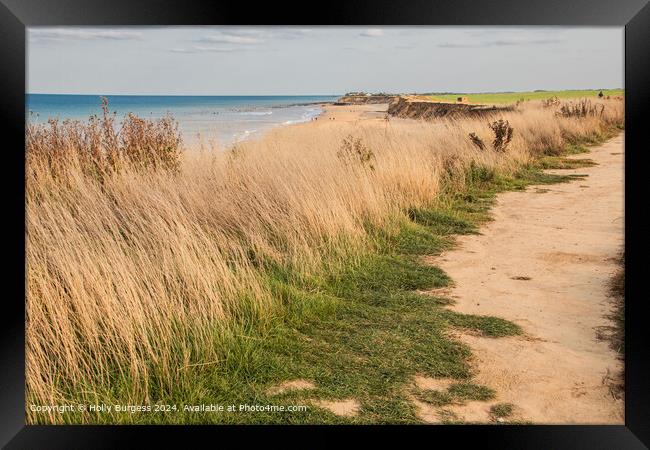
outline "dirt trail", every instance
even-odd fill
[[[476,381],[497,390],[497,398],[477,412],[474,404],[468,411],[456,410],[457,415],[471,421],[489,421],[489,404],[508,402],[515,404],[518,418],[536,423],[565,423],[624,424],[623,401],[611,387],[621,379],[622,362],[606,342],[597,338],[598,329],[612,324],[606,317],[612,308],[607,286],[617,267],[616,258],[623,246],[624,231],[623,208],[623,134],[577,158],[590,158],[599,165],[583,169],[551,171],[564,174],[587,174],[588,178],[544,187],[548,192],[531,187],[525,192],[501,193],[493,210],[494,221],[481,228],[481,234],[460,237],[458,249],[443,254],[435,262],[456,281],[450,295],[458,302],[451,309],[465,313],[496,316],[513,321],[523,328],[525,336],[494,339],[465,334],[459,338],[473,349]]]

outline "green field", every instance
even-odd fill
[[[450,100],[455,102],[459,96],[467,96],[470,103],[481,103],[500,104],[513,103],[519,100],[543,100],[553,97],[557,97],[561,99],[566,99],[586,97],[596,97],[601,90],[565,90],[561,91],[541,91],[519,92],[483,93],[457,93],[445,94],[431,93],[423,94],[434,100]],[[624,96],[624,89],[603,89],[602,91],[605,96]]]

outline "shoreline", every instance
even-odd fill
[[[265,129],[255,131],[240,139],[235,139],[217,148],[218,150],[227,151],[237,144],[266,138],[272,134],[289,128],[302,127],[318,127],[324,124],[341,123],[346,123],[364,121],[383,121],[389,104],[346,105],[338,105],[333,102],[320,103],[310,104],[312,106],[319,106],[321,109],[320,113],[310,119],[305,120],[292,123],[278,123]],[[200,146],[204,137],[200,135],[188,141],[192,143],[186,150],[194,150],[197,145]],[[212,139],[207,139],[208,144]]]
[[[332,123],[368,121],[384,121],[388,104],[347,105],[338,105],[332,102],[320,104],[321,112],[316,116],[310,120],[286,125],[291,127],[304,126],[318,126],[327,123]],[[284,125],[279,127],[274,127],[270,130],[285,129]]]

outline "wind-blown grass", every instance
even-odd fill
[[[478,151],[467,136],[471,133],[491,142],[491,129],[481,120],[339,124],[289,127],[272,131],[263,140],[241,143],[226,152],[187,151],[171,171],[121,158],[120,170],[89,172],[83,141],[74,137],[52,140],[46,129],[28,129],[26,206],[27,310],[26,375],[28,403],[47,404],[111,402],[138,405],[172,401],[259,401],[263,386],[283,375],[307,374],[335,394],[366,393],[367,422],[413,416],[393,395],[387,380],[401,380],[415,369],[465,379],[467,350],[444,335],[445,326],[468,327],[496,336],[518,332],[511,323],[498,319],[457,315],[435,306],[445,302],[430,298],[427,303],[412,291],[444,286],[449,280],[439,269],[420,264],[412,255],[438,252],[450,244],[447,235],[474,231],[476,221],[484,217],[488,205],[476,194],[478,187],[514,188],[539,158],[557,153],[568,143],[603,136],[622,123],[623,106],[620,101],[607,101],[602,117],[560,118],[553,111],[534,107],[503,115],[515,131],[506,152]],[[207,420],[190,414],[138,419],[135,415],[38,415],[27,409],[29,423],[122,421],[127,422],[166,420],[185,422]],[[340,349],[339,360],[309,353],[319,348],[324,352]],[[144,141],[157,129],[156,124],[140,123]],[[37,153],[30,138],[39,132],[42,145]],[[346,156],[340,157],[345,141],[354,143]],[[373,395],[383,395],[394,400],[376,404]],[[327,361],[332,370],[325,374],[317,361]],[[342,364],[358,367],[346,378]],[[356,358],[367,358],[368,365],[354,366]],[[51,155],[57,155],[58,170],[52,170]],[[304,421],[323,419],[313,412]],[[364,157],[355,162],[356,147]],[[279,420],[263,415],[254,420]],[[370,375],[387,377],[381,383]],[[140,149],[135,140],[128,149]]]

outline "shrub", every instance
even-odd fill
[[[496,176],[496,172],[494,168],[493,168],[478,164],[472,161],[466,171],[466,181],[470,184],[482,183],[487,182],[494,180]]]
[[[561,103],[558,97],[556,96],[555,96],[548,99],[542,101],[542,106],[546,108],[555,107],[560,106]]]
[[[505,152],[509,143],[511,142],[513,134],[513,129],[510,125],[508,121],[501,119],[496,121],[489,125],[493,132],[495,136],[493,143],[493,147],[496,152]]]
[[[604,105],[599,103],[593,104],[589,99],[583,99],[576,102],[567,102],[562,105],[557,113],[559,115],[565,117],[572,117],[583,118],[589,116],[593,116],[602,117],[605,109]]]
[[[181,137],[178,128],[178,124],[170,115],[157,120],[146,120],[129,113],[124,119],[119,130],[116,124],[116,113],[109,113],[108,98],[102,97],[102,117],[94,115],[85,121],[49,119],[47,124],[28,123],[26,130],[26,158],[30,164],[44,164],[55,175],[69,167],[68,161],[72,159],[79,162],[85,173],[102,179],[108,173],[119,171],[126,163],[137,168],[178,170],[180,163]]]
[[[506,151],[509,143],[511,142],[514,130],[506,120],[501,119],[487,124],[494,134],[494,139],[492,143],[492,147],[495,152],[502,153]],[[472,132],[469,135],[471,141],[479,150],[484,151],[486,148],[485,144],[482,139]]]
[[[367,168],[374,172],[375,169],[374,165],[375,157],[373,152],[362,142],[361,138],[356,138],[349,134],[343,141],[341,146],[337,153],[337,157],[346,165],[358,165],[363,168]]]
[[[472,132],[473,133],[469,133],[469,136],[471,141],[478,149],[482,151],[486,148],[484,143],[481,138],[476,135],[476,134]]]

